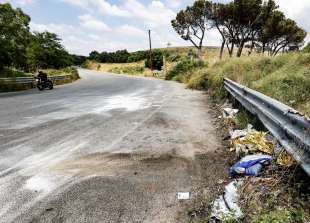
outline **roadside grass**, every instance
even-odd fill
[[[69,67],[65,67],[67,68],[55,69],[44,69],[43,71],[47,73],[49,77],[50,76],[65,75],[69,75],[78,76],[78,72],[75,68]]]
[[[237,58],[228,59],[216,62],[208,67],[203,67],[192,71],[189,78],[187,72],[183,75],[187,78],[178,78],[190,88],[197,89],[207,88],[213,97],[219,99],[227,97],[227,93],[223,86],[223,82],[224,78],[229,78],[239,83],[261,92],[286,104],[310,116],[310,53],[288,53],[273,58],[265,56],[256,56]]]
[[[250,58],[232,59],[225,64],[219,63],[214,65],[214,67],[206,71],[210,89],[217,94],[219,94],[219,89],[223,89],[223,78],[226,77],[238,82],[278,100],[310,116],[310,105],[309,101],[310,95],[310,54],[296,53],[290,53],[271,58],[262,56],[258,56]]]
[[[7,68],[3,68],[5,69],[0,70],[0,78],[19,77],[25,77],[30,76],[33,74],[26,73],[22,71],[14,69]]]
[[[250,177],[243,187],[239,189],[240,193],[240,202],[239,202],[244,213],[244,222],[259,223],[267,223],[271,222],[278,223],[302,223],[310,221],[308,211],[310,207],[309,204],[309,182],[307,182],[307,176],[302,170],[291,168],[289,169],[282,169],[275,172],[273,171],[270,176],[265,176],[265,182],[257,183],[248,183],[251,181]]]

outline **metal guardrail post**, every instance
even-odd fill
[[[229,79],[224,79],[224,85],[227,91],[243,105],[248,111],[257,116],[269,131],[276,137],[279,142],[301,165],[308,175],[310,175],[310,120],[304,115],[290,107],[272,98],[237,83]]]

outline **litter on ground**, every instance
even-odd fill
[[[242,185],[243,184],[243,180],[234,180],[234,181],[230,183],[225,187],[225,191],[223,195],[216,199],[213,204],[211,218],[219,220],[224,221],[232,218],[237,219],[242,217],[242,212],[239,206],[238,205],[239,196],[238,191],[238,187]]]
[[[239,111],[238,109],[227,108],[223,108],[223,117],[226,118],[234,118],[235,116]]]
[[[190,199],[190,193],[188,192],[179,192],[177,195],[178,200],[186,200]]]
[[[296,164],[296,162],[292,155],[288,154],[288,152],[283,149],[280,153],[277,159],[277,164],[278,164],[285,167],[290,167]]]
[[[258,176],[261,171],[265,164],[266,166],[272,159],[272,157],[268,155],[248,155],[243,158],[238,162],[230,168],[230,173],[232,176],[237,175],[249,175],[247,176],[253,175]]]
[[[268,140],[267,137],[268,136],[266,132],[262,132],[254,130],[252,125],[248,125],[247,129],[242,130],[238,130],[230,131],[230,133],[232,141],[232,145],[230,149],[230,151],[235,151],[238,156],[250,154],[252,154],[256,152],[262,152],[270,155],[273,154],[274,150],[274,143]]]

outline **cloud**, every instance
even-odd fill
[[[114,4],[115,5],[113,5],[108,2],[104,0],[88,0],[89,4],[93,6],[93,7],[97,7],[102,14],[107,15],[111,15],[121,17],[129,17],[131,16],[129,12],[124,9],[122,9],[118,6]]]
[[[62,1],[70,4],[73,5],[86,9],[87,9],[89,4],[88,5],[88,1],[82,0],[62,0]]]
[[[34,3],[35,3],[36,0],[18,0],[15,2],[19,5],[23,6],[30,5]]]
[[[73,32],[80,32],[80,30],[73,26],[64,24],[58,24],[52,23],[44,24],[40,24],[33,22],[31,22],[30,25],[31,30],[34,31],[43,32],[47,31],[55,33],[60,36],[65,34],[69,34]]]
[[[167,0],[167,3],[169,7],[176,8],[180,7],[182,4],[182,0]]]
[[[132,15],[134,17],[138,19],[142,19],[146,25],[150,26],[151,27],[156,27],[161,26],[170,25],[170,21],[176,16],[175,12],[168,8],[160,1],[156,0],[152,1],[149,5],[145,6],[143,4],[136,0],[127,0],[124,6]]]
[[[141,37],[145,37],[147,36],[147,32],[140,29],[134,26],[130,26],[132,25],[124,24],[126,25],[123,25],[117,28],[116,31],[117,32],[121,34],[128,35],[126,36]]]
[[[166,7],[164,3],[158,0],[153,0],[147,5],[142,4],[139,0],[127,0],[122,3],[118,5],[114,4],[110,4],[108,1],[104,0],[62,0],[68,3],[73,5],[78,6],[93,12],[98,11],[103,15],[111,15],[117,17],[122,17],[134,19],[138,19],[144,22],[145,25],[153,27],[159,26],[166,25],[170,24],[171,19],[175,17],[175,12],[167,7]]]
[[[99,20],[98,20],[92,16],[88,14],[84,14],[86,15],[79,16],[79,18],[81,26],[85,27],[85,28],[94,30],[99,31],[110,31],[111,29],[110,27],[103,22]]]
[[[92,12],[99,11],[101,14],[106,15],[110,15],[120,17],[129,17],[131,16],[129,12],[115,4],[110,4],[108,1],[104,0],[61,0],[72,5],[80,7],[89,11],[94,11]]]

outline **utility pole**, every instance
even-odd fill
[[[153,67],[152,54],[152,50],[151,35],[151,30],[148,31],[149,35],[149,39],[150,53],[150,67],[153,72]]]

